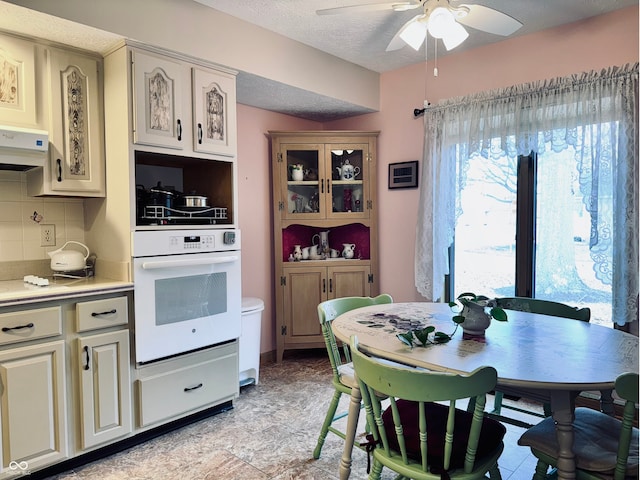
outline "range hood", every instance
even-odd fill
[[[5,126],[0,125],[0,170],[9,170],[24,171],[32,168],[44,166],[47,157],[48,147],[48,132],[39,130]]]

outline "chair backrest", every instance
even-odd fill
[[[319,304],[317,308],[322,331],[333,372],[334,380],[339,382],[339,377],[338,368],[344,362],[348,363],[351,361],[347,343],[343,345],[344,346],[342,356],[330,324],[336,317],[343,313],[358,308],[378,304],[393,303],[392,297],[387,294],[382,294],[375,297],[345,297],[328,300]]]
[[[616,480],[625,478],[625,473],[631,442],[636,405],[639,400],[639,377],[638,373],[626,373],[621,375],[616,379],[615,386],[616,393],[625,400],[625,404],[623,412],[622,425],[617,456],[616,467],[614,474]]]
[[[354,368],[358,379],[367,416],[367,423],[371,426],[374,439],[387,457],[400,455],[403,463],[426,473],[435,469],[464,468],[465,474],[472,471],[476,457],[500,447],[501,452],[505,428],[497,422],[483,416],[487,393],[495,388],[498,372],[492,367],[481,367],[466,376],[456,374],[398,367],[367,356],[358,348],[357,339],[354,335],[351,339],[351,350]],[[456,400],[475,399],[474,413],[455,408]],[[388,396],[390,413],[384,414],[382,404]],[[409,403],[413,411],[411,416],[416,422],[410,423],[406,413]],[[388,425],[391,417],[394,425]],[[446,402],[438,405],[432,402]],[[456,440],[464,443],[456,445]]]
[[[496,299],[497,306],[505,309],[535,313],[578,320],[582,321],[589,322],[591,313],[589,307],[579,308],[570,306],[559,302],[525,297],[505,297]]]

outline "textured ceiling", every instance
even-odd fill
[[[382,72],[425,61],[425,48],[417,52],[407,46],[398,51],[385,52],[387,45],[403,24],[419,13],[419,9],[402,12],[390,10],[380,10],[334,15],[316,15],[317,10],[349,5],[386,3],[390,1],[372,0],[194,0],[210,7],[293,39],[374,71]],[[587,18],[625,7],[638,4],[638,0],[457,0],[450,3],[455,6],[466,3],[483,5],[503,12],[519,20],[524,25],[513,36],[523,35]],[[503,40],[503,37],[468,28],[470,36],[463,44],[449,53],[454,53]],[[446,51],[441,45],[438,49],[438,56],[446,55]]]
[[[425,61],[425,50],[416,52],[408,46],[393,52],[385,52],[388,43],[402,25],[416,14],[416,10],[406,12],[382,11],[371,11],[338,15],[317,15],[315,10],[342,6],[375,3],[376,0],[178,0],[186,2],[195,1],[348,61],[377,72],[384,72]],[[368,113],[368,109],[353,104],[240,71],[237,82],[237,98],[240,103],[307,119],[323,122]],[[513,36],[526,34],[579,20],[636,4],[637,0],[464,0],[497,9],[519,20],[524,25]],[[0,30],[11,31],[103,53],[120,40],[120,36],[14,5],[0,0]],[[503,40],[505,38],[469,28],[470,37],[461,45],[450,52],[454,53]],[[446,55],[446,50],[440,46],[438,56]],[[453,5],[460,4],[452,0]]]

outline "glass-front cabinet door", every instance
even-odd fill
[[[369,209],[367,204],[368,198],[369,158],[368,146],[364,144],[333,144],[325,146],[326,184],[327,195],[325,196],[327,217],[338,217],[347,216],[357,218],[369,218]]]
[[[279,161],[281,162],[280,176],[282,184],[281,191],[287,194],[285,198],[281,199],[280,206],[284,218],[297,219],[317,219],[325,217],[325,204],[320,196],[324,194],[325,184],[323,162],[324,164],[324,146],[319,144],[289,145],[282,145]]]
[[[316,219],[345,217],[362,218],[369,218],[368,198],[369,158],[368,146],[364,144],[283,144],[280,152],[282,192],[286,192],[286,198],[281,200],[280,207],[285,219]]]

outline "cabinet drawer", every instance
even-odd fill
[[[166,373],[138,380],[139,394],[140,426],[146,426],[156,422],[186,413],[192,410],[232,398],[238,391],[238,366],[237,354],[233,353],[225,356],[171,371]]]
[[[127,296],[76,303],[76,328],[78,332],[103,328],[118,325],[124,325],[128,323],[128,311]]]
[[[59,335],[62,333],[62,311],[60,306],[55,306],[46,308],[28,310],[3,314],[0,314],[0,344],[8,344],[20,342]]]

